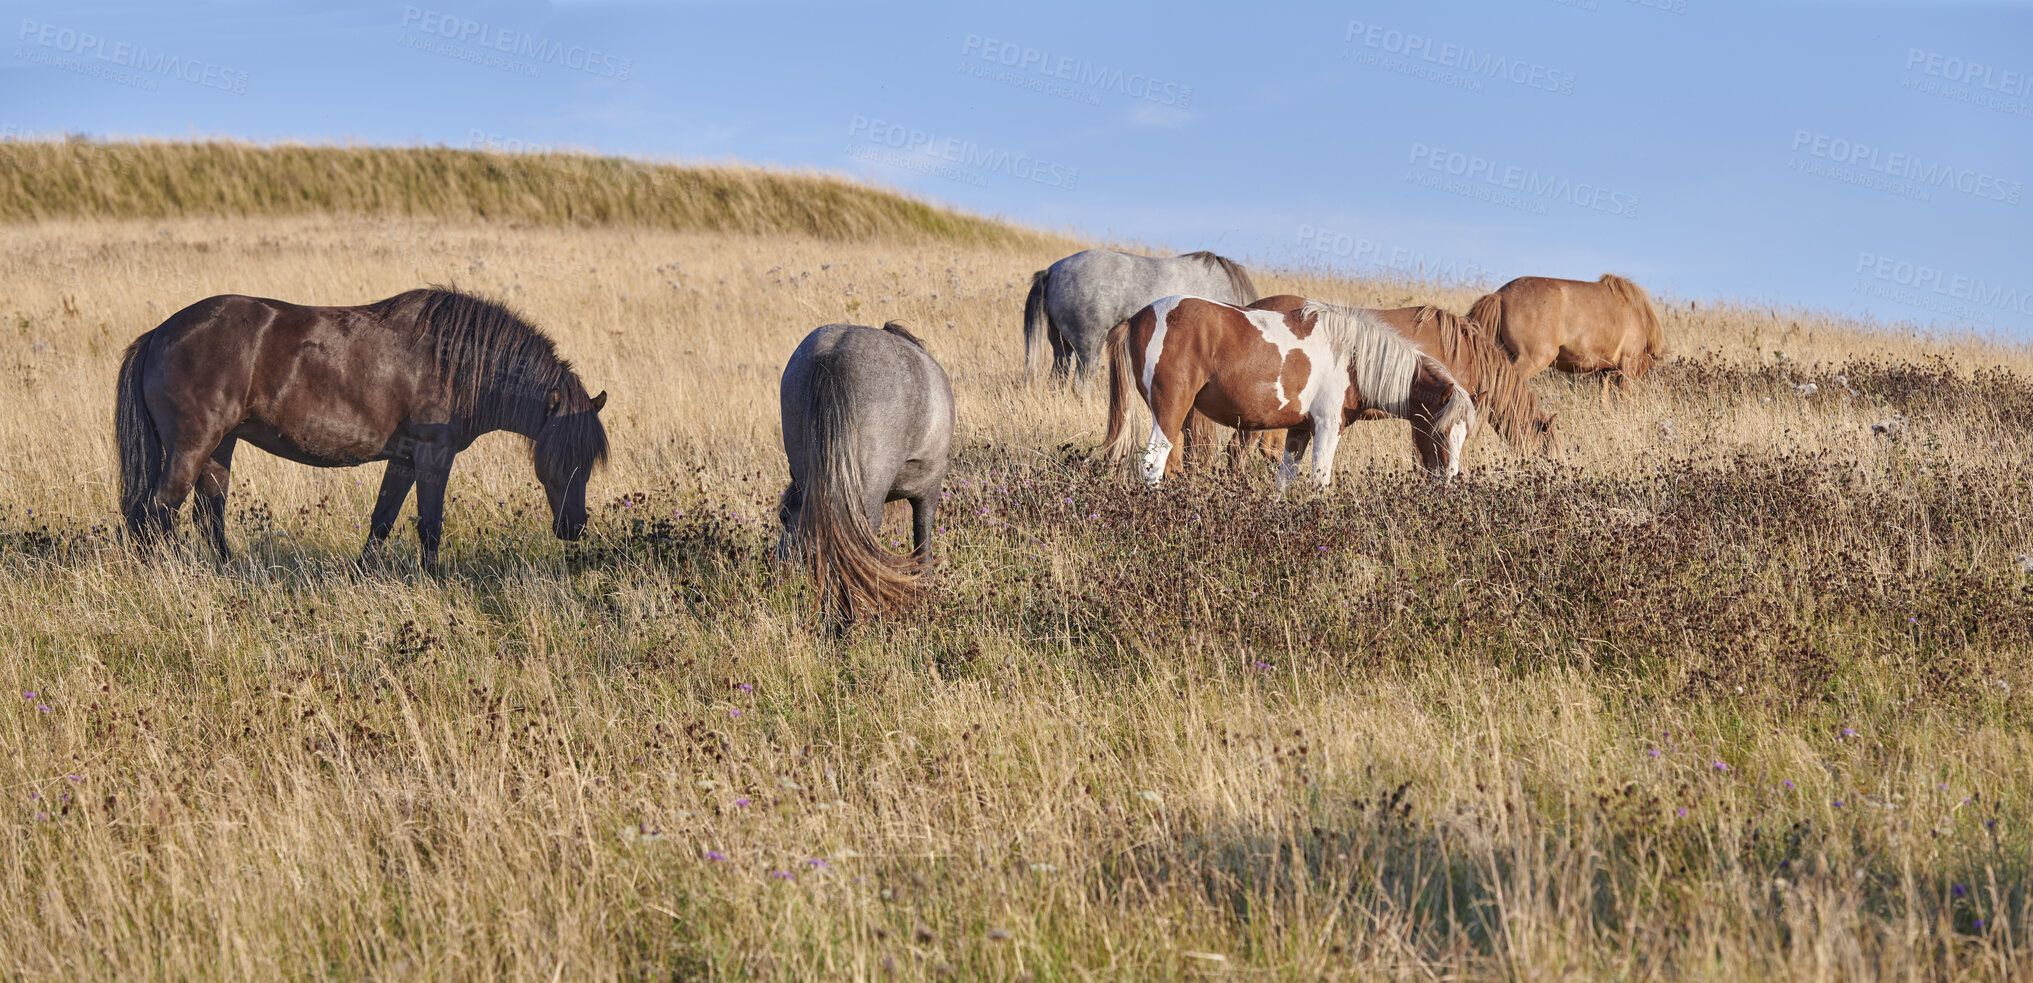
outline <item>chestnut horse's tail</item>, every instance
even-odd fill
[[[807,446],[814,459],[805,483],[800,535],[820,595],[850,622],[868,611],[886,613],[898,610],[915,595],[923,568],[922,558],[894,553],[880,545],[863,509],[868,496],[852,397],[835,369],[821,359],[813,365]]]
[[[1669,348],[1658,311],[1648,292],[1628,279],[1614,274],[1605,273],[1597,281],[1631,309],[1646,337],[1646,352],[1656,359],[1669,354]]]
[[[118,374],[116,405],[116,441],[120,458],[120,484],[121,508],[130,536],[141,537],[148,534],[146,501],[154,492],[166,463],[165,448],[146,403],[143,382],[148,350],[154,334],[152,330],[138,337],[126,350]]]
[[[1503,300],[1500,292],[1491,292],[1478,299],[1472,306],[1466,316],[1485,331],[1489,337],[1503,347],[1511,360],[1515,362],[1519,348],[1503,325]]]
[[[1028,384],[1034,376],[1039,351],[1049,351],[1050,320],[1046,311],[1045,296],[1049,281],[1050,268],[1034,272],[1031,286],[1025,304],[1024,325],[1025,339],[1023,380]]]
[[[1136,438],[1128,423],[1130,412],[1129,402],[1136,392],[1129,348],[1130,321],[1124,321],[1115,326],[1108,335],[1105,342],[1110,366],[1110,381],[1107,432],[1093,457],[1116,461],[1122,460],[1134,451]]]

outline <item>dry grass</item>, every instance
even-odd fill
[[[831,240],[932,241],[989,244],[1042,242],[1046,236],[827,175],[732,167],[677,166],[577,153],[501,154],[438,147],[396,148],[249,144],[229,141],[101,143],[73,138],[65,141],[0,141],[0,221],[14,222],[69,218],[353,214],[553,226],[631,225],[674,230],[796,234]]]
[[[1676,307],[1670,321],[1685,362],[1607,410],[1591,384],[1539,379],[1573,444],[1557,467],[1514,459],[1486,434],[1472,445],[1470,480],[1444,491],[1415,478],[1403,423],[1351,428],[1336,493],[1268,504],[1262,476],[1195,475],[1155,495],[1065,461],[1098,439],[1102,399],[1017,385],[1020,309],[1029,274],[1064,250],[1050,244],[936,244],[912,235],[843,246],[807,236],[305,216],[53,221],[0,228],[0,447],[0,727],[2,972],[103,977],[1089,977],[2008,978],[2032,962],[2029,594],[2012,558],[2033,549],[2026,471],[2033,353],[2000,344],[1874,333],[1824,319]],[[553,542],[518,441],[497,435],[460,460],[448,513],[446,578],[351,569],[378,469],[317,471],[243,453],[229,510],[237,559],[138,562],[92,528],[113,516],[111,396],[119,347],[185,303],[227,290],[319,303],[359,303],[435,280],[503,296],[551,331],[594,389],[609,389],[614,456],[585,549]],[[773,381],[786,354],[813,325],[904,319],[948,366],[960,399],[960,451],[931,598],[916,615],[831,640],[812,631],[809,593],[762,563],[781,480]],[[1458,290],[1265,274],[1260,286],[1383,304],[1473,299]],[[1871,434],[1897,411],[1910,417],[1901,440]]]

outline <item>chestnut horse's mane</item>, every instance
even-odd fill
[[[1315,332],[1323,333],[1334,356],[1351,367],[1365,405],[1394,416],[1407,416],[1413,379],[1423,354],[1417,345],[1397,333],[1367,310],[1308,300],[1297,312],[1301,319],[1311,321]]]
[[[1475,367],[1480,391],[1476,406],[1506,439],[1515,445],[1522,446],[1529,436],[1537,414],[1535,397],[1513,365],[1507,352],[1478,323],[1431,305],[1420,307],[1414,318],[1415,331],[1432,320],[1439,340],[1438,356],[1450,366],[1469,365]]]

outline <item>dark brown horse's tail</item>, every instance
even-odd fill
[[[805,555],[822,598],[850,622],[870,612],[887,613],[898,610],[915,596],[924,562],[916,556],[895,554],[880,544],[863,510],[868,490],[858,446],[852,399],[836,372],[822,360],[814,365],[807,448],[814,456],[804,492],[800,536],[805,545]]]
[[[1034,376],[1039,351],[1049,350],[1048,337],[1050,326],[1049,317],[1045,309],[1045,297],[1051,270],[1045,269],[1034,273],[1031,287],[1025,303],[1024,325],[1025,337],[1023,380],[1028,384]]]
[[[127,349],[119,369],[116,402],[116,440],[121,463],[120,474],[121,508],[131,537],[145,535],[146,501],[153,493],[165,465],[165,449],[145,400],[143,381],[148,349],[154,334],[153,330],[138,337]]]
[[[1478,299],[1469,310],[1467,318],[1482,328],[1490,338],[1502,346],[1514,362],[1518,353],[1515,343],[1503,325],[1503,304],[1500,292],[1491,292]]]
[[[1130,321],[1123,321],[1111,330],[1105,341],[1110,367],[1110,379],[1107,432],[1092,458],[1121,461],[1134,450],[1135,436],[1128,424],[1130,413],[1129,401],[1136,392],[1129,350]]]

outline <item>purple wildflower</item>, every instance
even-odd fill
[[[737,807],[745,807],[751,804],[751,799],[746,797],[742,797],[735,800],[734,805]]]
[[[778,870],[780,871],[772,871],[770,874],[771,877],[777,879],[794,879],[795,875],[791,872]]]
[[[806,860],[807,865],[819,870],[829,869],[829,865],[825,860],[816,858]]]
[[[1951,893],[1954,898],[1960,899],[1965,897],[1968,892],[1965,885],[1959,883],[1951,885]]]
[[[1720,761],[1713,762],[1713,767],[1718,771],[1723,772],[1727,772],[1731,770],[1730,766],[1724,762]]]
[[[1677,808],[1676,813],[1677,815],[1683,817],[1687,816],[1689,810],[1685,806]]]
[[[725,861],[727,858],[722,854],[717,851],[711,850],[707,850],[704,855],[708,861]]]
[[[1858,732],[1851,728],[1844,727],[1841,732],[1841,736],[1845,738],[1854,738],[1858,736]]]
[[[23,697],[28,700],[35,700],[37,696],[36,692],[27,691],[23,691]]]
[[[739,717],[742,713],[741,709],[735,708],[737,709],[730,709],[730,715],[733,717]]]
[[[1648,756],[1655,758],[1661,756],[1661,751],[1657,749],[1651,749],[1647,751]]]
[[[1786,779],[1782,781],[1785,788],[1790,791],[1795,789],[1795,785],[1793,781],[1789,779]]]
[[[736,688],[744,692],[752,692],[753,686],[748,683],[739,683]]]

